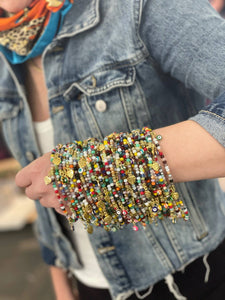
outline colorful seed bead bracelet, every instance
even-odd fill
[[[79,218],[83,221],[88,232],[93,233],[93,225],[101,227],[108,231],[115,231],[122,228],[127,224],[133,224],[133,229],[138,230],[137,223],[139,222],[144,226],[168,216],[175,224],[177,218],[182,218],[188,220],[188,212],[176,191],[171,173],[166,160],[161,150],[159,143],[162,137],[155,134],[150,128],[144,128],[141,130],[134,130],[130,133],[114,133],[108,136],[101,142],[94,138],[91,138],[84,141],[75,141],[72,143],[64,145],[60,144],[52,151],[51,158],[51,169],[49,173],[45,178],[45,184],[52,183],[55,192],[59,201],[62,210],[74,230],[74,224]],[[166,171],[164,176],[163,168]]]

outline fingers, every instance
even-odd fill
[[[31,185],[26,188],[25,189],[25,193],[27,197],[33,200],[38,200],[43,207],[49,208],[53,208],[59,213],[63,215],[65,215],[61,209],[60,206],[59,200],[55,193],[54,192],[53,188],[50,186],[44,186],[41,192],[40,191],[40,187],[34,187],[34,185]]]
[[[39,199],[43,197],[43,195],[50,195],[49,191],[46,189],[48,188],[43,185],[43,189],[42,187],[41,189],[39,185],[32,184],[30,185],[29,186],[25,188],[25,193],[27,197],[33,200],[35,200]]]
[[[53,208],[57,210],[57,211],[60,210],[60,205],[57,199],[54,195],[52,197],[52,195],[48,197],[46,197],[46,194],[45,196],[40,198],[39,200],[42,206],[50,208]]]
[[[55,196],[53,197],[47,197],[49,198],[43,197],[39,199],[41,200],[39,200],[42,206],[49,208],[54,208],[56,212],[64,216],[65,216],[65,214],[60,207],[60,204],[57,197]],[[66,206],[65,207],[68,212],[68,208],[66,204],[62,206]]]
[[[44,177],[48,174],[50,167],[50,157],[51,153],[47,153],[34,161],[26,167],[24,168],[17,174],[15,179],[18,186],[25,188],[25,193],[27,197],[33,200],[39,200],[42,206],[50,208],[54,208],[58,213],[63,214],[62,210],[60,209],[60,205],[57,197],[52,186],[52,185],[45,186]]]
[[[39,184],[35,183],[33,183],[29,186],[25,188],[25,193],[27,197],[33,200],[41,200],[41,204],[46,207],[55,207],[58,202],[57,200],[58,200],[55,193],[52,187],[53,186],[47,186],[43,183],[45,182],[40,181]]]
[[[45,190],[42,190],[42,192],[39,192],[39,188],[35,188],[33,187],[35,186],[31,185],[25,189],[25,193],[27,197],[33,200],[39,200],[42,206],[49,208],[53,208],[59,213],[63,215],[64,215],[60,207],[60,204],[56,195],[51,187],[45,187]]]
[[[31,185],[25,189],[25,192],[26,196],[32,200],[39,200],[42,206],[50,208],[60,209],[60,205],[58,200],[55,194],[56,193],[48,192],[43,193],[35,192],[33,186]]]
[[[51,153],[46,153],[46,154],[39,158],[35,160],[27,166],[18,172],[15,178],[16,184],[20,187],[26,187],[32,184],[32,182],[38,180],[42,179],[47,175],[49,168],[50,170],[50,157]]]
[[[19,171],[16,175],[15,179],[16,185],[23,188],[30,185],[32,182],[31,178],[32,177],[28,176],[30,168],[29,167],[30,165],[26,167]]]

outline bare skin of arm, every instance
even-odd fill
[[[63,299],[70,300],[78,300],[79,298],[77,294],[75,294],[75,291],[73,291],[70,283],[66,273],[61,269],[56,267],[51,266],[50,269],[51,277],[55,293],[56,297],[56,300],[65,300]]]
[[[38,56],[26,62],[26,81],[25,79],[27,97],[31,111],[32,116],[32,120],[36,122],[39,122],[47,120],[50,116],[49,109],[49,105],[47,93],[47,87],[46,87],[44,75],[42,67],[42,60],[40,56]]]
[[[161,146],[162,149],[166,158],[175,182],[181,182],[205,179],[221,177],[225,177],[225,148],[220,144],[203,128],[197,123],[193,121],[185,121],[183,122],[156,130],[156,131],[162,135]]]

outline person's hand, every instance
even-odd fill
[[[49,174],[48,173],[50,169],[50,158],[51,152],[45,154],[41,157],[37,159],[17,173],[15,180],[17,185],[20,187],[25,188],[25,192],[28,198],[35,200],[39,200],[42,206],[55,208],[56,211],[62,214],[59,203],[53,188],[52,185],[46,185],[44,181],[44,177]]]

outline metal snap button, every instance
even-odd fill
[[[105,112],[107,108],[107,105],[105,101],[103,100],[97,100],[95,104],[95,107],[98,112]]]

